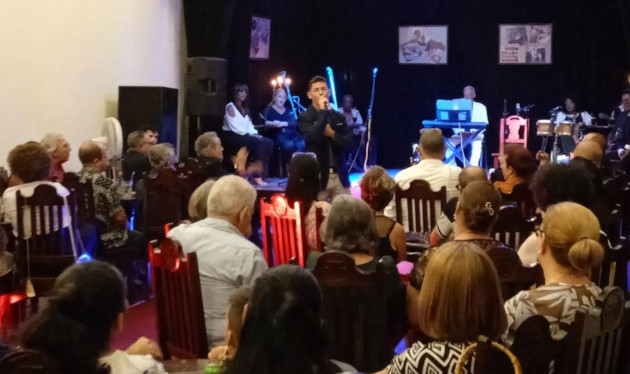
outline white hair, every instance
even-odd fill
[[[212,131],[210,132],[206,132],[199,136],[196,140],[194,145],[195,151],[198,157],[203,156],[202,151],[204,150],[209,146],[214,146],[216,142],[215,139],[219,138],[216,132]]]
[[[378,240],[378,234],[376,230],[375,221],[372,210],[363,200],[355,198],[349,195],[339,195],[334,200],[330,211],[323,225],[322,238],[326,245],[327,250],[334,250],[348,252],[350,253],[356,250],[364,250],[371,251],[376,247]]]
[[[60,139],[61,140],[65,140],[65,138],[62,134],[56,133],[49,133],[45,135],[45,136],[40,142],[41,145],[45,148],[47,153],[51,154],[58,148]]]
[[[208,210],[208,215],[216,215],[231,218],[236,218],[243,208],[248,208],[253,209],[257,196],[256,191],[249,182],[243,178],[233,175],[227,175],[217,180],[214,184],[208,196],[207,204]]]
[[[208,196],[216,180],[210,179],[205,182],[195,189],[190,198],[188,208],[188,212],[190,217],[193,222],[206,218],[207,214],[207,204]]]
[[[168,166],[174,162],[175,157],[175,153],[174,148],[171,144],[167,143],[160,143],[152,147],[150,151],[149,160],[152,168],[157,169],[163,167]]]

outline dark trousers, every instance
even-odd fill
[[[225,158],[228,159],[237,153],[241,147],[246,147],[249,152],[249,159],[255,161],[261,161],[263,165],[263,176],[266,177],[268,173],[268,165],[273,150],[274,144],[273,140],[262,136],[246,135],[239,135],[230,131],[224,131],[222,140],[226,151]]]

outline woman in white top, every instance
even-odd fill
[[[273,149],[273,141],[268,138],[262,137],[254,127],[249,115],[248,100],[248,88],[246,84],[239,83],[234,86],[232,93],[232,101],[226,105],[226,112],[224,117],[223,134],[223,141],[229,154],[235,154],[239,149],[243,147],[247,148],[252,159],[256,161],[261,161],[263,165],[263,170],[262,175],[254,178],[255,184],[267,184],[262,180],[267,174],[269,160]]]
[[[559,123],[565,121],[571,122],[574,124],[572,128],[572,140],[568,137],[560,137],[561,148],[568,153],[573,152],[575,145],[580,141],[580,129],[582,125],[591,125],[592,117],[587,111],[582,111],[578,103],[577,97],[573,95],[569,95],[565,97],[564,110],[557,114],[556,122]]]

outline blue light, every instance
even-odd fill
[[[77,263],[83,263],[92,261],[92,257],[89,254],[85,253],[84,253],[77,259]]]

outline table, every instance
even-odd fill
[[[172,374],[203,374],[205,366],[209,363],[208,359],[187,359],[183,360],[168,360],[164,362],[164,366],[167,373]]]

